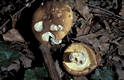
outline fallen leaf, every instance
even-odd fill
[[[124,60],[121,60],[122,65],[124,68]]]
[[[111,59],[114,61],[119,62],[121,59],[117,56],[115,56]]]
[[[111,39],[107,36],[102,36],[100,39],[101,44],[102,43],[105,43],[109,41]]]
[[[75,7],[79,12],[85,19],[89,24],[90,24],[93,17],[93,16],[90,12],[90,10],[86,4],[87,0],[76,0],[75,5]]]
[[[7,69],[8,71],[15,70],[16,72],[19,71],[20,67],[20,62],[19,61],[15,61],[15,63],[11,64]]]
[[[85,34],[83,34],[85,27],[79,28],[78,26],[76,29],[77,33],[76,36],[80,36]]]
[[[99,35],[102,35],[102,34],[98,34],[98,33],[91,33],[92,34],[84,35],[84,36],[80,36],[80,37],[75,38],[75,40],[77,40],[92,45],[96,52],[98,52],[98,50],[103,52],[107,52],[109,48],[109,45],[110,45],[109,43],[105,43],[104,42],[102,43],[100,42],[100,40],[98,40],[96,37],[98,37]],[[103,35],[104,35],[104,34]],[[100,50],[99,49],[100,49]]]
[[[119,28],[123,33],[124,31],[124,21],[119,21],[119,25],[118,23],[119,27]]]
[[[78,26],[76,29],[77,33],[76,36],[79,36],[88,34],[91,28],[91,27],[81,23],[81,26]],[[83,21],[83,20],[82,19],[82,21]]]
[[[124,5],[122,5],[122,8],[119,14],[124,17]]]
[[[118,47],[119,55],[124,56],[124,40],[123,38],[120,42],[120,45]]]
[[[26,56],[22,54],[22,57],[21,55],[20,59],[22,62],[22,66],[23,64],[24,68],[28,68],[31,67],[32,61],[32,60],[26,57]]]
[[[117,79],[120,80],[124,80],[124,70],[118,69],[117,68],[117,73],[119,78]]]
[[[84,31],[84,33],[83,31],[84,35],[89,33],[89,32],[91,28],[87,26]]]
[[[87,77],[83,76],[78,76],[80,77],[74,77],[74,80],[88,80]]]
[[[3,39],[6,41],[15,41],[24,42],[24,39],[23,38],[17,30],[13,28],[14,29],[9,30],[7,33],[3,34]]]

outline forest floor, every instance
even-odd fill
[[[124,1],[122,0],[59,0],[71,6],[74,15],[73,24],[72,28],[62,41],[62,43],[58,45],[51,45],[49,50],[50,50],[51,55],[60,78],[63,80],[124,80],[124,75],[123,77],[124,71]],[[0,0],[0,80],[51,80],[50,75],[42,54],[41,55],[42,50],[39,49],[40,44],[36,39],[32,32],[31,25],[32,20],[32,16],[35,10],[42,4],[43,4],[49,0]],[[95,52],[99,54],[101,58],[100,63],[100,65],[94,70],[90,73],[85,76],[74,76],[65,71],[62,65],[63,51],[68,45],[75,42],[81,42],[86,44],[90,46]]]

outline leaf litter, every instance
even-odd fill
[[[94,80],[123,80],[124,79],[123,75],[124,71],[123,69],[124,65],[124,59],[123,61],[124,53],[124,37],[123,39],[124,33],[124,27],[123,29],[124,23],[124,14],[123,16],[124,10],[124,1],[120,0],[109,0],[111,1],[103,0],[83,0],[85,1],[79,0],[64,0],[62,1],[68,4],[72,7],[74,15],[73,27],[67,35],[63,40],[62,44],[58,45],[51,46],[49,47],[55,64],[56,64],[57,70],[59,72],[59,76],[64,80],[79,80],[83,79],[86,80],[90,80],[91,78]],[[38,67],[42,68],[46,65],[42,66],[41,64],[43,64],[44,60],[40,56],[39,52],[36,46],[40,45],[34,40],[36,42],[31,42],[31,38],[27,40],[26,36],[22,35],[17,27],[18,23],[20,19],[23,14],[21,14],[27,8],[25,5],[29,3],[31,3],[31,5],[27,7],[31,9],[34,4],[35,0],[26,0],[23,2],[19,0],[14,4],[15,3],[11,2],[8,4],[4,2],[4,0],[1,6],[4,7],[0,11],[0,15],[8,15],[10,14],[14,16],[12,17],[5,17],[7,18],[1,17],[0,20],[4,19],[0,24],[2,25],[0,28],[0,33],[3,37],[0,39],[2,43],[11,43],[10,49],[11,48],[12,48],[17,51],[21,54],[21,57],[17,58],[19,60],[13,63],[10,63],[8,69],[2,67],[1,69],[3,69],[5,74],[6,75],[13,70],[17,72],[21,70],[26,71],[27,71],[25,75],[29,75],[28,72],[32,72],[34,70]],[[91,73],[84,77],[85,76],[76,77],[69,74],[64,70],[61,63],[63,50],[70,44],[74,42],[81,42],[85,43],[90,46],[93,50],[100,55],[102,59],[101,64],[98,68]],[[5,78],[6,77],[1,75],[3,74],[0,72],[1,79]],[[17,6],[17,9],[13,8],[13,6]],[[113,75],[114,76],[118,76],[114,79],[113,79]],[[7,6],[4,6],[4,4],[7,4]],[[34,76],[36,74],[30,74]],[[5,54],[3,55],[10,56],[6,54]],[[57,56],[59,52],[59,56],[55,57]],[[9,14],[6,13],[9,11]],[[14,5],[16,4],[20,4],[18,5]],[[7,50],[3,51],[6,52]]]

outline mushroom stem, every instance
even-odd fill
[[[56,67],[53,60],[51,55],[50,52],[49,47],[48,49],[48,44],[41,44],[43,45],[39,45],[41,46],[39,47],[42,52],[43,57],[47,68],[50,76],[52,80],[60,80],[60,78],[56,69]]]

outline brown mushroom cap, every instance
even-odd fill
[[[85,44],[81,43],[72,43],[64,52],[64,54],[63,61],[64,59],[63,63],[65,68],[70,74],[75,75],[85,75],[89,73],[96,68],[98,64],[97,63],[95,52]],[[69,61],[69,55],[72,53],[74,53],[77,52],[83,53],[84,57],[85,55],[86,61],[86,62],[81,65],[79,65],[73,62]]]
[[[55,1],[54,2],[50,1],[51,2],[46,2],[48,3],[44,4],[44,6],[40,6],[35,12],[33,18],[32,25],[32,29],[37,39],[42,42],[43,40],[41,37],[43,33],[48,32],[54,33],[52,34],[55,35],[55,40],[62,40],[67,33],[68,33],[71,28],[73,19],[73,14],[70,6],[61,2]],[[33,27],[34,27],[34,25],[38,22],[40,21],[43,21],[43,31],[39,32],[36,32]],[[63,26],[63,29],[58,31],[51,31],[50,28],[50,26],[53,24],[58,26],[59,25]]]

